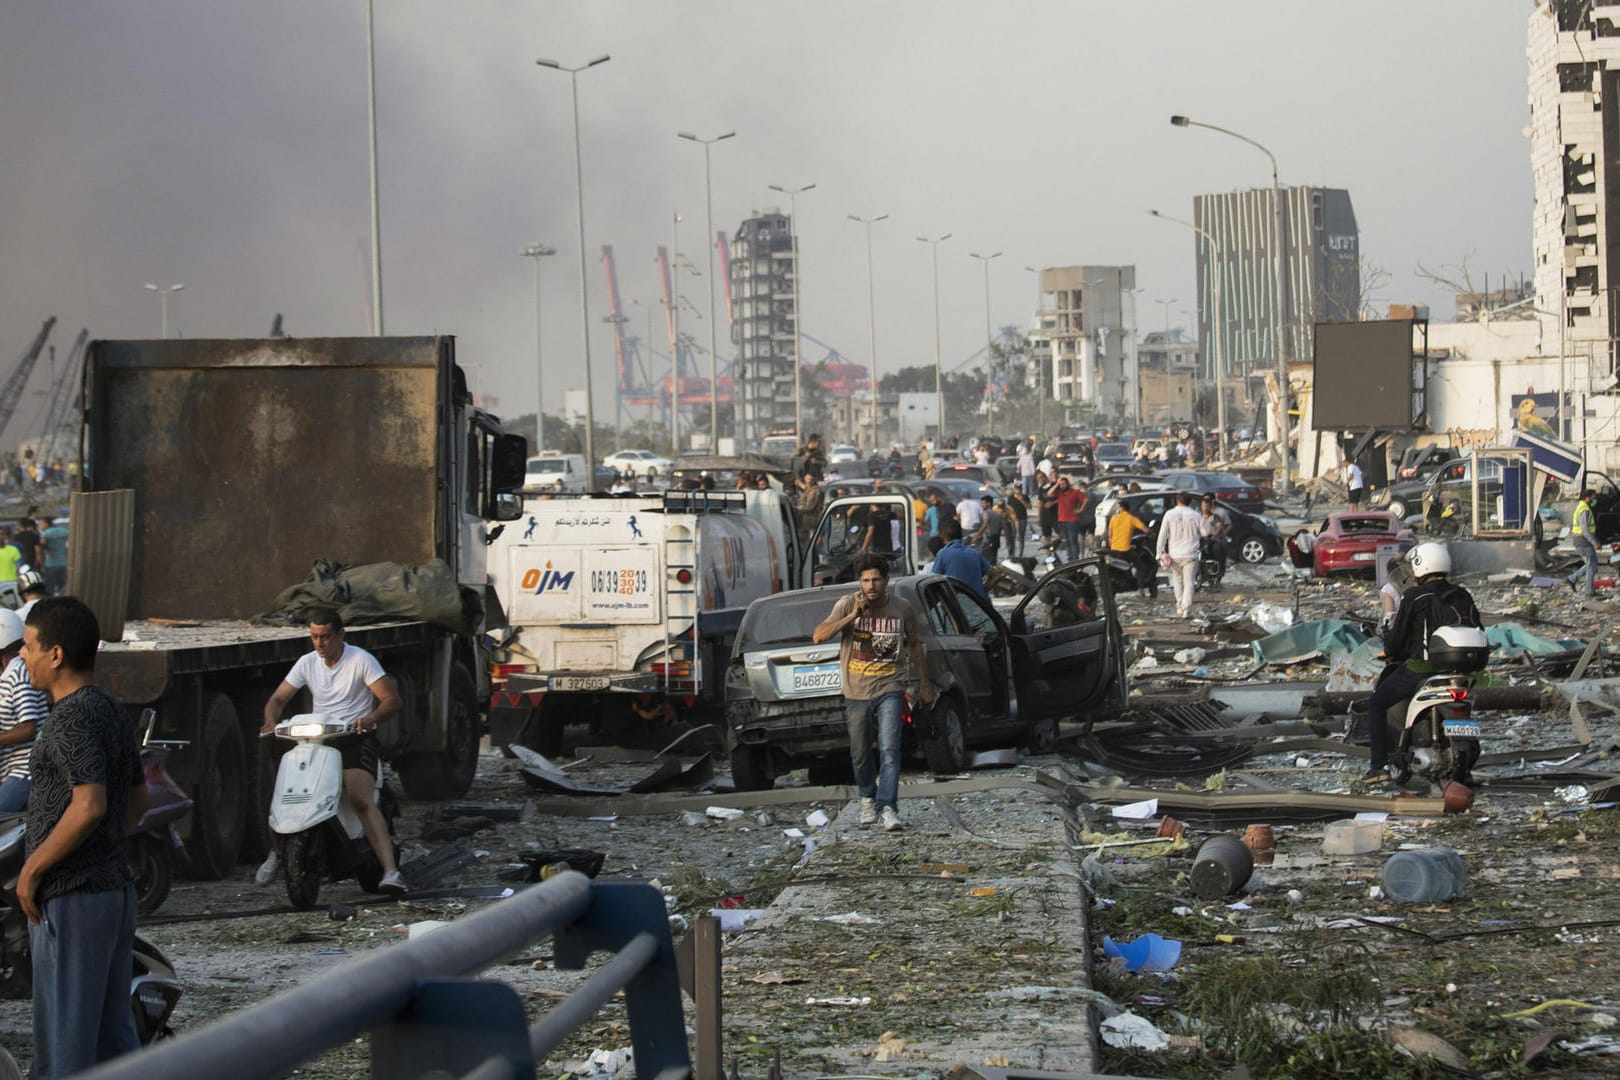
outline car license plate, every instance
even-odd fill
[[[1358,552],[1352,554],[1351,559],[1356,562],[1373,562],[1376,558],[1376,552]]]
[[[816,690],[841,689],[841,670],[837,662],[809,665],[795,665],[791,672],[790,689],[794,692],[812,691]]]
[[[1446,736],[1452,738],[1479,738],[1481,734],[1479,721],[1472,719],[1444,719],[1443,724],[1443,731]]]
[[[548,681],[549,689],[555,691],[596,691],[607,690],[610,685],[610,679],[606,676],[551,676]]]

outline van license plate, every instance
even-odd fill
[[[841,689],[841,672],[838,662],[810,665],[796,665],[792,668],[790,687],[793,692],[835,689]]]
[[[551,676],[548,681],[549,689],[553,691],[598,691],[607,690],[610,685],[610,679],[605,676]]]
[[[1443,723],[1443,730],[1445,735],[1452,738],[1479,738],[1481,734],[1480,723],[1475,719],[1445,719]]]

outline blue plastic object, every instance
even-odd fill
[[[1120,944],[1105,936],[1103,942],[1105,957],[1123,959],[1127,971],[1168,971],[1177,964],[1183,946],[1179,940],[1167,939],[1153,933],[1147,933],[1132,942]]]

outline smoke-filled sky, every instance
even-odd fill
[[[1276,153],[1284,181],[1350,189],[1365,259],[1390,275],[1373,299],[1428,302],[1437,320],[1451,317],[1451,296],[1416,270],[1467,263],[1475,281],[1531,271],[1525,46],[1530,3],[1505,0],[1209,0],[1205,3],[983,0],[375,0],[384,310],[389,334],[452,333],[475,386],[509,416],[533,412],[536,394],[534,265],[518,251],[536,240],[558,249],[543,265],[543,359],[548,412],[562,411],[561,389],[581,386],[580,270],[569,77],[534,63],[613,58],[579,76],[591,345],[598,419],[611,418],[614,355],[600,245],[614,245],[630,332],[641,337],[660,294],[652,256],[681,212],[680,248],[704,267],[704,151],[675,133],[738,134],[713,148],[714,226],[730,233],[749,212],[787,204],[769,185],[817,187],[799,197],[804,331],[864,365],[869,354],[865,230],[846,215],[891,215],[873,228],[879,372],[933,360],[933,291],[926,235],[954,234],[940,249],[940,294],[947,369],[983,347],[985,278],[970,253],[1004,252],[990,267],[991,322],[1027,326],[1035,301],[1034,266],[1134,263],[1142,329],[1192,325],[1194,234],[1146,215],[1148,207],[1190,218],[1193,194],[1270,183],[1261,153],[1216,133],[1171,127],[1172,112],[1244,132]],[[61,359],[81,325],[95,337],[157,337],[161,302],[144,284],[186,285],[170,299],[170,333],[201,337],[263,336],[278,312],[293,336],[366,334],[370,299],[365,0],[15,0],[0,7],[0,371],[9,370],[50,314]],[[49,375],[44,360],[2,445],[36,434]],[[687,276],[680,291],[707,314],[707,280]],[[707,346],[708,325],[688,315],[682,325]]]

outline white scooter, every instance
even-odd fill
[[[1436,671],[1419,686],[1408,701],[1389,710],[1388,716],[1391,727],[1404,716],[1400,729],[1394,731],[1389,761],[1392,780],[1403,785],[1415,775],[1442,785],[1448,782],[1472,783],[1471,772],[1480,755],[1481,724],[1473,715],[1474,674],[1486,667],[1491,646],[1483,630],[1461,626],[1442,626],[1430,636],[1427,653]]]
[[[365,836],[359,816],[344,787],[341,751],[325,743],[332,739],[355,733],[351,722],[333,719],[321,714],[300,714],[278,722],[274,730],[275,737],[288,739],[296,744],[281,757],[269,809],[269,825],[281,855],[289,901],[296,907],[307,910],[316,904],[323,881],[355,877],[367,892],[377,893],[383,870]],[[392,794],[383,787],[380,762],[373,796],[392,835],[396,806]]]

